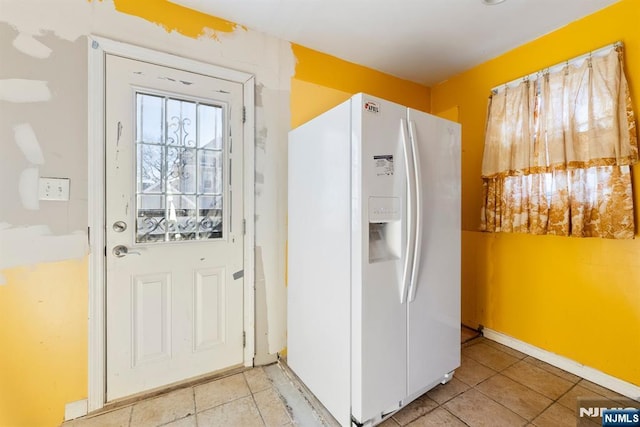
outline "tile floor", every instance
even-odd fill
[[[576,410],[577,397],[605,398],[615,400],[624,398],[616,393],[507,347],[482,337],[475,337],[474,331],[463,331],[462,364],[448,384],[438,386],[416,400],[384,422],[381,427],[418,426],[545,426],[556,427],[577,425]],[[286,367],[275,364],[265,367],[258,367],[205,383],[182,389],[100,414],[66,422],[61,427],[156,427],[198,427],[221,426],[243,427],[260,426],[336,426],[335,422],[317,402],[290,375]],[[581,425],[599,425],[581,422]]]

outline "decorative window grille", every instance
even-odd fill
[[[224,199],[225,117],[225,106],[151,93],[136,92],[136,217],[136,242],[158,242],[223,238]]]

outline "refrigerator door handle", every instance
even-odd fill
[[[408,294],[408,289],[410,285],[414,258],[413,253],[415,246],[415,177],[413,153],[409,136],[407,135],[408,129],[407,123],[405,119],[401,119],[401,133],[403,146],[407,187],[406,219],[407,223],[406,230],[407,236],[406,240],[405,255],[400,299],[401,305],[407,300]]]
[[[414,121],[409,120],[409,136],[411,143],[412,152],[413,156],[415,188],[415,204],[414,209],[415,215],[414,222],[415,232],[413,253],[412,270],[410,280],[410,284],[408,292],[408,301],[412,302],[415,298],[417,287],[418,277],[421,259],[421,253],[423,226],[423,202],[421,169],[418,143],[417,138],[417,134]]]

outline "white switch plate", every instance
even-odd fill
[[[39,180],[39,200],[69,201],[69,196],[70,178],[59,178],[41,177]]]

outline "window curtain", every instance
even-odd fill
[[[514,87],[506,87],[490,96],[482,170],[484,204],[481,217],[481,230],[491,232],[518,232],[582,237],[633,238],[635,230],[630,166],[639,160],[636,128],[628,85],[623,70],[622,47],[617,47],[603,56],[588,57],[579,64],[566,64],[557,71],[539,73],[535,79],[526,79]]]

